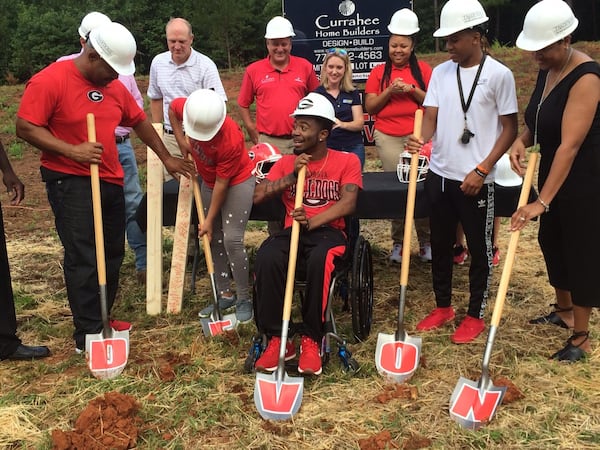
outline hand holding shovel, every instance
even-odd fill
[[[294,220],[292,226],[288,267],[285,290],[282,323],[281,341],[277,369],[273,374],[267,374],[257,373],[254,395],[255,404],[260,414],[264,419],[281,420],[290,419],[299,409],[301,404],[303,391],[303,377],[289,377],[285,371],[285,350],[287,341],[293,294],[299,240],[300,224]],[[306,173],[306,166],[303,166],[298,175],[296,186],[295,209],[301,207],[304,193],[304,184]]]
[[[413,153],[411,157],[411,165],[409,175],[409,182],[406,206],[401,266],[397,329],[395,335],[379,333],[378,335],[375,359],[377,370],[381,375],[394,382],[401,383],[409,379],[414,373],[418,367],[421,347],[421,338],[409,337],[404,329],[404,311],[409,271],[412,230],[414,218],[419,153]],[[415,112],[414,129],[414,135],[420,138],[422,125],[423,111],[419,109]]]
[[[237,319],[235,314],[231,314],[223,316],[218,303],[218,297],[215,276],[214,264],[208,235],[204,234],[202,237],[204,254],[207,266],[207,270],[210,278],[213,297],[213,311],[209,317],[200,319],[204,336],[215,336],[221,334],[225,331],[234,329],[237,325]],[[200,227],[205,223],[205,218],[199,185],[196,175],[193,178],[193,191]],[[188,158],[192,159],[191,154]]]
[[[461,377],[454,390],[450,400],[450,414],[452,418],[465,428],[478,429],[492,419],[506,391],[506,387],[501,386],[495,387],[489,377],[489,363],[497,329],[500,321],[517,248],[520,230],[516,230],[511,233],[507,254],[500,281],[483,358],[481,379],[477,382]],[[530,157],[518,203],[518,209],[527,203],[538,156],[538,152],[530,152]]]
[[[96,253],[98,279],[100,295],[100,302],[103,327],[102,333],[86,335],[86,349],[88,366],[95,377],[101,379],[109,379],[118,376],[123,370],[127,362],[129,350],[129,331],[116,331],[112,329],[109,322],[107,302],[106,267],[103,226],[99,171],[98,164],[91,164],[90,167]],[[96,142],[95,119],[93,113],[87,113],[88,142]]]

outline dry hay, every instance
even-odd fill
[[[18,443],[22,444],[27,443],[35,443],[40,437],[42,432],[31,420],[33,416],[28,405],[11,405],[13,406],[0,407],[0,448],[7,448],[14,444]]]

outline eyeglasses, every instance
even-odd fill
[[[342,56],[347,56],[348,53],[347,50],[340,48],[331,48],[327,50],[327,53],[331,54],[333,53],[338,54]]]

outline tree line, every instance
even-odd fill
[[[195,37],[194,47],[212,58],[220,69],[233,69],[242,67],[266,54],[263,36],[266,23],[275,15],[282,13],[282,0],[181,0],[177,2],[126,0],[46,0],[42,1],[0,0],[0,41],[4,47],[0,55],[0,83],[22,82],[60,56],[80,51],[77,30],[83,16],[91,11],[100,11],[126,26],[136,38],[138,49],[136,64],[138,74],[147,74],[153,57],[166,49],[164,30],[166,22],[172,17],[185,17],[192,24]],[[536,0],[482,0],[490,19],[490,41],[505,45],[512,45],[521,28],[526,11]],[[418,52],[431,52],[440,48],[431,35],[438,24],[439,12],[445,0],[413,0],[413,7],[420,20]],[[595,17],[598,0],[570,0],[580,24],[575,37],[579,40],[596,40],[598,35]]]

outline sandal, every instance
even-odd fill
[[[561,318],[557,313],[562,312],[567,312],[572,311],[573,307],[566,308],[562,308],[556,303],[549,306],[554,307],[554,311],[545,316],[544,316],[529,320],[529,324],[549,324],[558,326],[565,329],[569,329],[569,327]]]
[[[587,353],[579,347],[588,340],[589,336],[589,331],[583,331],[581,332],[574,332],[572,336],[567,340],[567,345],[562,349],[552,355],[549,359],[556,359],[556,360],[570,363],[579,361],[587,357]],[[579,337],[586,337],[583,341],[577,345],[573,345],[572,341]]]

